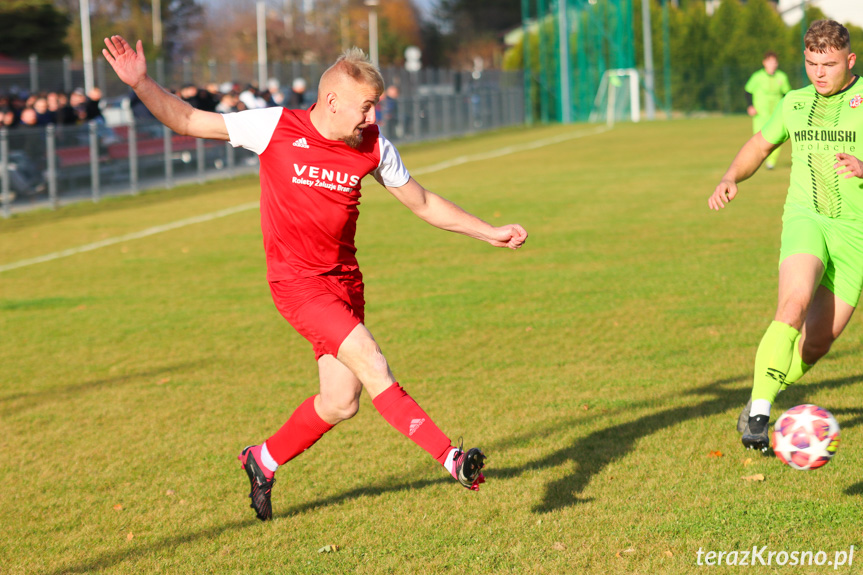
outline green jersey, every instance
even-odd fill
[[[752,95],[753,101],[752,103],[757,112],[756,118],[764,116],[762,123],[767,120],[781,100],[783,96],[791,91],[791,87],[787,75],[778,69],[771,77],[763,68],[753,74],[746,83],[744,90]]]
[[[863,85],[858,76],[847,89],[828,97],[822,96],[811,86],[788,93],[760,132],[769,143],[778,144],[791,140],[792,164],[790,185],[786,203],[803,207],[830,218],[863,221],[863,179],[838,176],[834,167],[837,153],[846,153],[863,159]]]

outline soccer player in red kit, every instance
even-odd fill
[[[363,281],[356,258],[354,242],[362,178],[370,174],[419,218],[436,227],[481,239],[496,247],[521,248],[528,235],[519,224],[494,227],[419,185],[410,175],[393,145],[380,134],[375,123],[375,107],[385,87],[381,75],[358,48],[347,51],[320,77],[317,103],[308,110],[289,110],[278,107],[223,115],[196,110],[164,90],[148,76],[141,42],[133,49],[121,36],[111,36],[103,53],[115,71],[160,121],[179,134],[228,141],[258,153],[260,160],[261,197],[260,206],[269,285],[277,309],[299,333],[312,343],[319,369],[319,392],[298,406],[285,424],[263,443],[244,448],[239,458],[251,484],[251,506],[262,521],[272,518],[271,495],[276,469],[312,446],[326,432],[357,413],[363,387],[384,419],[436,459],[462,485],[475,491],[483,480],[484,453],[478,448],[457,448],[398,383],[373,336],[364,325]]]

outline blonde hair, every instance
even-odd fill
[[[811,52],[824,53],[834,50],[838,51],[846,49],[850,49],[850,36],[848,31],[844,26],[833,20],[819,20],[812,23],[804,37],[804,47]]]
[[[380,72],[369,60],[364,51],[356,47],[353,47],[345,51],[335,62],[331,67],[324,72],[321,81],[326,77],[337,74],[341,74],[346,76],[361,84],[374,88],[378,95],[382,94],[384,90],[384,81]]]

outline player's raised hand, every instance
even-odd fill
[[[134,89],[147,75],[147,66],[142,43],[139,39],[135,50],[123,37],[117,35],[104,39],[107,49],[101,50],[104,56],[122,81]]]
[[[717,187],[709,199],[708,202],[710,209],[717,210],[724,208],[726,204],[733,200],[737,193],[737,186],[734,182],[727,180],[722,180]]]
[[[489,243],[496,247],[506,247],[515,250],[522,246],[526,241],[528,234],[524,228],[518,224],[511,224],[495,228],[495,236],[490,239]]]
[[[839,175],[845,174],[845,180],[854,177],[863,178],[863,162],[854,156],[844,153],[836,153],[837,163],[833,165]]]

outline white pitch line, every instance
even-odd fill
[[[415,170],[410,170],[412,174],[420,175],[439,171],[471,162],[486,160],[524,151],[536,149],[570,140],[577,139],[582,137],[600,134],[609,130],[606,126],[587,131],[581,132],[568,133],[531,142],[524,144],[506,147],[483,153],[466,156],[461,156],[436,164]]]
[[[0,265],[0,273],[62,258],[86,252],[132,240],[146,237],[194,224],[210,221],[259,207],[259,202],[252,202],[210,213],[185,219],[112,238],[8,264]],[[597,129],[563,134],[519,145],[509,146],[483,153],[457,157],[447,161],[410,171],[412,174],[419,175],[432,173],[467,163],[486,160],[524,151],[535,149],[587,136],[599,134],[609,130],[606,126]]]
[[[260,203],[252,202],[214,212],[185,219],[112,238],[53,253],[0,266],[0,272],[3,272],[27,266],[54,260],[116,244],[157,234],[194,224],[205,222],[252,209],[257,208]]]

